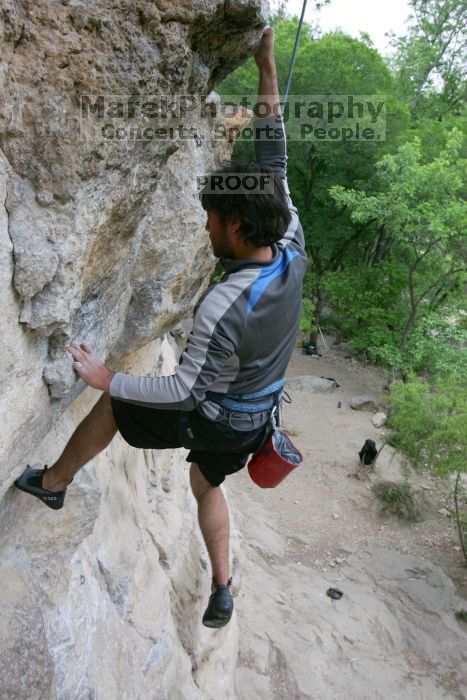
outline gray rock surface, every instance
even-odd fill
[[[237,614],[240,631],[239,661],[235,675],[237,700],[256,698],[289,698],[334,700],[398,700],[402,697],[412,700],[462,700],[467,679],[467,630],[455,618],[456,611],[465,608],[465,601],[456,595],[453,583],[438,566],[424,558],[373,545],[347,550],[346,557],[337,557],[326,572],[319,564],[312,566],[305,553],[303,560],[290,561],[287,530],[279,527],[272,511],[284,507],[260,498],[243,483],[241,489],[234,484],[232,498],[239,514],[238,528],[246,534],[241,548],[242,594]],[[333,602],[325,593],[332,585],[343,591],[343,599]]]
[[[399,451],[398,453],[391,445],[385,444],[382,448],[378,455],[375,467],[375,472],[380,480],[390,482],[399,483],[403,481],[407,474],[407,465],[406,461]],[[377,449],[379,449],[380,445],[377,445]]]
[[[329,393],[335,390],[337,386],[336,382],[325,378],[309,375],[305,375],[303,376],[293,377],[287,380],[285,387],[286,390],[301,392],[318,393]]]
[[[384,412],[380,411],[379,412],[375,414],[372,418],[372,424],[377,428],[381,428],[387,420],[387,416]]]
[[[357,396],[352,398],[350,405],[352,409],[356,410],[374,412],[378,412],[380,408],[380,405],[377,398],[373,396],[369,395],[364,395],[362,396]]]
[[[10,700],[89,698],[183,698],[194,700],[219,697],[234,698],[232,676],[238,652],[238,629],[235,615],[228,628],[214,635],[200,623],[210,590],[210,572],[205,565],[206,553],[196,526],[196,507],[188,483],[188,467],[184,450],[159,452],[132,449],[118,435],[106,450],[78,473],[67,492],[64,508],[54,512],[34,498],[12,488],[0,502],[0,571],[3,593],[0,600],[0,697]],[[97,400],[99,393],[88,389],[75,400],[41,444],[30,448],[30,455],[40,463],[53,463],[70,433]],[[135,374],[170,373],[176,358],[169,343],[156,341],[126,358],[125,369]]]
[[[287,573],[279,563],[270,563],[258,571],[254,564],[245,567],[245,602],[240,620],[242,640],[248,640],[241,647],[240,665],[237,669],[237,700],[246,700],[252,697],[317,698],[347,700],[398,700],[401,696],[413,700],[425,698],[462,699],[462,688],[465,681],[465,634],[453,615],[464,602],[455,596],[452,584],[442,571],[426,560],[378,548],[370,548],[350,557],[341,570],[340,588],[344,593],[343,599],[334,603],[325,595],[328,587],[335,585],[332,578],[301,566],[288,564]],[[267,607],[268,615],[254,621],[254,605]],[[254,590],[265,592],[260,601]],[[413,665],[422,670],[419,674],[414,674]],[[284,589],[284,580],[294,583]]]
[[[66,347],[71,339],[86,340],[118,370],[120,359],[190,317],[196,301],[207,286],[214,263],[204,226],[206,218],[198,200],[196,179],[229,157],[234,143],[228,138],[213,138],[215,128],[243,125],[248,117],[240,114],[228,119],[208,109],[217,99],[211,88],[255,50],[268,9],[262,0],[207,1],[182,4],[141,0],[131,4],[106,0],[90,3],[5,2],[0,17],[0,296],[2,300],[0,381],[4,411],[0,450],[1,494],[18,473],[30,446],[43,438],[66,407],[84,388],[73,371]],[[129,97],[167,105],[165,127],[179,125],[170,100],[178,94],[191,101],[206,96],[206,110],[188,109],[184,123],[185,132],[174,131],[170,139],[103,138],[102,122],[127,128],[134,126],[132,118],[98,120],[98,112],[86,116],[85,99],[97,105],[101,95],[105,105],[120,100],[128,112]]]

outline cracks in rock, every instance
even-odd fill
[[[6,228],[7,234],[11,243],[12,270],[11,283],[14,294],[17,300],[20,305],[20,310],[18,316],[18,323],[20,323],[20,318],[22,306],[21,302],[24,301],[23,300],[16,289],[13,282],[16,269],[15,250],[14,242],[12,237],[10,225],[10,219],[11,213],[8,208],[7,203],[7,196],[8,194],[6,186],[5,188],[5,197],[3,201],[4,202],[0,202],[0,206],[3,206],[6,212],[7,216],[7,223]],[[10,168],[12,168],[2,148],[0,146],[0,152]]]
[[[112,579],[111,573],[105,566],[102,560],[98,557],[96,557],[99,570],[103,578],[108,595],[113,604],[127,616],[129,611],[126,608],[125,604],[128,598],[127,589],[122,585],[115,585]]]
[[[14,43],[13,50],[13,54],[15,53],[20,45],[23,41],[26,35],[25,32],[25,27],[26,25],[24,21],[21,28],[20,34],[18,38]]]
[[[167,553],[163,547],[157,541],[155,537],[151,531],[145,526],[145,530],[149,536],[151,541],[158,552],[159,556],[159,562],[162,568],[166,570],[170,569],[170,566]]]

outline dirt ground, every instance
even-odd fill
[[[372,413],[352,410],[349,405],[353,396],[368,394],[384,397],[385,376],[371,367],[366,367],[332,348],[320,358],[303,355],[297,346],[287,372],[287,378],[305,375],[333,377],[340,386],[328,394],[310,394],[302,391],[292,392],[292,404],[284,406],[283,423],[304,455],[304,464],[294,472],[277,489],[259,489],[250,479],[246,469],[229,481],[228,487],[234,501],[246,496],[268,511],[276,529],[287,537],[286,556],[289,562],[310,567],[319,572],[332,572],[336,583],[340,580],[339,567],[344,564],[348,555],[370,545],[376,545],[406,554],[422,556],[442,568],[455,584],[458,596],[467,597],[467,570],[461,553],[454,519],[438,511],[443,508],[453,510],[450,484],[427,473],[411,473],[410,478],[421,504],[423,520],[416,523],[405,522],[392,515],[381,513],[381,504],[373,493],[369,477],[355,478],[359,464],[358,453],[366,438],[373,439],[379,449],[384,439],[384,429],[377,429],[371,424]]]

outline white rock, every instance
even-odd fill
[[[372,424],[377,428],[381,428],[384,424],[387,419],[387,415],[383,412],[377,412],[372,418]]]

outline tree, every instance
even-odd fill
[[[467,0],[411,0],[410,5],[412,10],[411,21],[407,35],[399,38],[393,37],[393,44],[396,50],[393,66],[396,72],[396,82],[400,98],[409,104],[413,117],[425,114],[433,118],[440,118],[448,112],[461,115],[465,110],[466,91],[467,83],[465,77],[465,58],[467,46]]]
[[[466,270],[466,236],[467,205],[464,198],[467,162],[459,156],[464,138],[459,130],[453,128],[443,151],[432,162],[423,162],[419,139],[401,146],[395,154],[387,154],[375,165],[381,191],[368,195],[365,191],[335,186],[329,192],[337,205],[347,209],[355,226],[370,225],[373,232],[373,242],[366,255],[365,266],[357,265],[328,281],[327,288],[343,316],[354,316],[355,334],[361,347],[366,345],[370,358],[385,362],[406,375],[411,370],[424,370],[419,366],[414,366],[414,342],[421,327],[436,318],[446,318],[453,309],[457,311],[457,303],[462,293]]]

